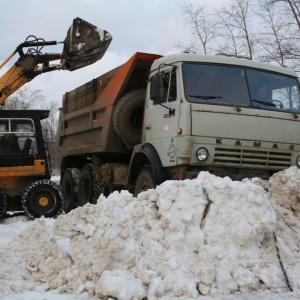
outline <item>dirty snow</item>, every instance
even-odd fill
[[[155,189],[142,193],[136,198],[126,191],[116,192],[107,197],[100,195],[97,205],[88,204],[54,220],[42,218],[31,222],[24,216],[4,220],[0,225],[0,299],[106,299],[110,297],[121,299],[172,299],[177,298],[190,299],[298,299],[300,295],[300,255],[299,251],[300,225],[300,169],[291,168],[274,175],[267,183],[258,178],[239,182],[226,178],[220,178],[202,171],[196,180],[174,181],[167,181]],[[282,270],[277,256],[274,240],[274,233],[277,238]],[[294,291],[289,291],[287,280]]]

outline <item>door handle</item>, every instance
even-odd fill
[[[148,130],[152,129],[152,125],[150,124],[148,125],[146,125],[146,129]]]

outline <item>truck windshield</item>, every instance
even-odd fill
[[[300,112],[300,104],[299,85],[297,79],[292,77],[281,75],[274,73],[246,68],[220,65],[213,65],[194,63],[183,63],[183,75],[186,99],[190,102],[237,106],[271,110],[278,110],[290,112]]]

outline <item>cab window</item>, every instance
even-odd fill
[[[7,118],[0,120],[0,156],[21,155],[33,155],[34,151],[37,152],[36,148],[36,144],[34,124],[31,119],[19,119]]]
[[[166,71],[160,74],[159,86],[158,93],[158,99],[154,101],[154,105],[164,103],[175,101],[176,101],[177,97],[177,93],[176,74],[176,69],[173,68],[172,70]]]

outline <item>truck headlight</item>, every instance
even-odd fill
[[[300,154],[296,159],[296,163],[299,168],[300,166]]]
[[[203,147],[201,147],[197,149],[196,152],[196,158],[200,161],[204,161],[208,158],[209,154],[207,149]]]

